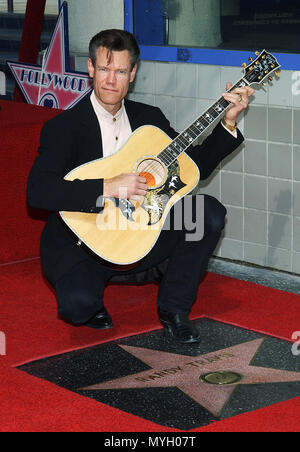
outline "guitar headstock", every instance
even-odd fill
[[[273,81],[271,76],[273,73],[278,77],[280,66],[276,58],[265,50],[260,53],[255,51],[255,55],[258,57],[254,60],[251,56],[249,59],[250,63],[247,67],[247,63],[243,63],[242,67],[244,67],[245,74],[244,77],[249,83],[250,85],[255,84],[264,84],[265,80]]]

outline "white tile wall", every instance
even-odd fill
[[[207,181],[201,183],[201,192],[215,196],[225,204],[228,210],[228,216],[223,238],[214,254],[225,258],[244,261],[300,274],[300,72],[282,71],[279,80],[275,80],[265,88],[259,87],[256,91],[250,106],[239,121],[240,130],[244,133],[246,140],[239,150],[225,160]],[[242,69],[235,67],[228,67],[174,63],[142,62],[135,85],[131,93],[130,98],[149,103],[160,107],[176,130],[180,131],[206,110],[223,92],[228,81],[235,82],[242,77]]]

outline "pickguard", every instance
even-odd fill
[[[158,188],[153,189],[149,188],[141,206],[149,215],[149,226],[153,225],[159,222],[163,215],[166,207],[171,197],[175,195],[179,190],[186,186],[180,179],[180,170],[177,160],[168,168],[168,175],[164,184]],[[134,222],[133,214],[137,211],[135,205],[130,200],[114,198],[110,198],[115,204],[116,208],[119,208],[124,217],[129,221]]]
[[[145,197],[141,207],[148,213],[149,217],[149,226],[158,223],[162,217],[164,213],[167,204],[172,196],[173,196],[181,189],[187,185],[180,180],[180,170],[177,160],[173,164],[168,167],[168,175],[166,180],[164,184],[159,188],[149,189]]]

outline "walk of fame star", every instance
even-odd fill
[[[200,330],[203,339],[201,344],[193,346],[181,345],[159,330],[99,345],[30,363],[19,368],[27,373],[44,379],[75,393],[161,425],[186,430],[208,425],[213,422],[296,398],[300,396],[300,364],[299,357],[293,354],[290,342],[279,339],[209,319],[201,318],[194,322]]]
[[[263,383],[294,382],[300,382],[300,372],[294,372],[253,366],[249,365],[264,340],[259,339],[215,352],[195,357],[164,352],[148,349],[122,345],[120,347],[145,363],[153,369],[144,371],[137,374],[82,388],[82,390],[102,390],[159,387],[176,387],[215,416],[219,416],[223,408],[228,401],[238,385],[243,385]],[[229,371],[241,376],[241,380],[235,383],[222,385],[218,384],[214,385],[205,382],[200,377],[208,373]]]
[[[67,4],[65,1],[62,6],[50,44],[46,51],[42,67],[37,65],[33,65],[19,62],[6,61],[26,101],[30,104],[66,110],[72,107],[76,104],[92,90],[92,82],[87,73],[76,72],[69,69],[70,61],[69,57],[68,36]]]

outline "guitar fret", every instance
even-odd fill
[[[180,141],[179,137],[180,137],[179,135],[173,143],[173,147],[174,146],[176,151],[179,156],[180,154],[183,150],[184,150],[179,142]]]
[[[173,158],[169,153],[169,149],[167,148],[164,152],[164,157],[167,161],[168,164],[172,163],[173,159]]]
[[[180,154],[182,152],[182,148],[181,147],[177,142],[177,137],[174,142],[173,141],[172,146],[174,146],[176,152]]]
[[[162,157],[161,158],[161,159],[166,166],[168,166],[173,162],[165,156],[164,156]]]
[[[218,118],[219,114],[212,106],[209,110],[209,112],[213,117],[214,119]]]
[[[221,103],[220,101],[218,102],[216,102],[212,107],[215,111],[215,112],[219,114],[224,113],[222,112],[226,109],[225,108]]]
[[[219,115],[214,116],[214,115],[211,111],[211,109],[209,109],[205,115],[205,119],[210,123],[212,123],[218,116]]]
[[[180,152],[178,153],[179,152],[175,149],[177,148],[173,149],[172,144],[167,148],[168,150],[171,158],[173,159],[178,157],[179,154],[180,156]]]
[[[193,140],[194,141],[193,133],[191,129],[191,127],[190,127],[185,131],[184,135],[185,139],[187,139],[190,144]]]
[[[221,98],[218,103],[220,103],[221,106],[225,109],[229,106],[229,102],[223,98]]]
[[[193,123],[190,128],[191,132],[195,135],[194,140],[198,138],[199,134],[199,132],[197,128]]]
[[[184,147],[187,148],[189,144],[188,140],[186,138],[182,133],[180,136],[179,134],[178,140],[180,140]]]
[[[203,114],[200,119],[201,122],[204,126],[206,129],[209,125],[209,122],[207,120],[204,116]]]
[[[205,127],[200,120],[199,118],[194,124],[194,127],[198,130],[199,134],[203,132],[205,129]]]
[[[198,133],[193,130],[193,127],[195,126],[191,125],[189,129],[189,133],[193,136],[191,137],[192,139],[193,142],[198,136]]]

